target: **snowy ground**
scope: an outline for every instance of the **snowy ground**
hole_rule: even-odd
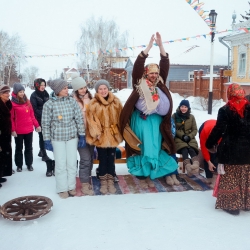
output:
[[[95,249],[106,250],[164,250],[169,249],[182,250],[246,250],[250,249],[249,228],[250,212],[241,212],[240,216],[232,216],[220,210],[214,210],[215,199],[212,195],[212,191],[201,192],[196,191],[148,194],[114,195],[69,198],[65,200],[59,198],[55,191],[55,182],[54,177],[45,177],[46,166],[37,155],[39,150],[37,133],[34,132],[34,139],[33,143],[34,151],[34,171],[30,172],[23,166],[23,172],[12,175],[0,190],[0,205],[14,198],[27,195],[40,195],[49,197],[54,202],[53,210],[42,218],[30,221],[16,222],[0,219],[0,250],[80,250],[84,249],[89,250]],[[190,97],[192,112],[196,118],[198,127],[207,119],[216,118],[219,105],[213,109],[213,115],[207,115],[207,111],[201,111],[198,105],[194,103],[195,98]],[[122,90],[116,94],[124,104],[131,90]],[[127,174],[126,164],[120,164],[116,166],[117,174]],[[182,98],[178,94],[172,94],[175,111]],[[28,89],[25,90],[28,97],[32,91]],[[49,152],[49,156],[53,158],[53,154]],[[13,155],[15,145],[13,140]]]

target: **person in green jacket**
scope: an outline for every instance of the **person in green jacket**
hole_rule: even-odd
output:
[[[191,114],[191,110],[189,101],[184,99],[180,103],[176,111],[172,116],[175,122],[176,128],[176,132],[175,141],[176,149],[178,154],[182,154],[183,160],[183,165],[186,169],[189,176],[199,173],[199,161],[197,156],[199,151],[197,142],[195,138],[197,131],[197,127],[195,117]],[[189,155],[191,158],[190,160]]]

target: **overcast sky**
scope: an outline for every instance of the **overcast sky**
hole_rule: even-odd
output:
[[[80,26],[89,18],[93,15],[97,17],[101,16],[108,19],[114,19],[119,27],[121,32],[127,30],[129,34],[128,42],[128,46],[135,46],[148,44],[151,35],[157,31],[161,33],[163,41],[179,39],[209,33],[209,28],[206,24],[192,8],[183,0],[130,0],[124,1],[110,0],[23,0],[0,0],[0,29],[6,32],[10,35],[18,33],[26,47],[26,55],[66,54],[76,52],[76,43],[79,39],[80,35]],[[166,51],[169,52],[171,63],[198,64],[210,64],[210,37],[204,38],[191,39],[187,41],[164,44]],[[250,8],[247,0],[199,0],[204,4],[202,9],[210,11],[212,8],[218,13],[217,20],[217,30],[220,31],[227,29],[231,29],[233,11],[235,10],[237,15],[237,22],[242,19],[239,14],[245,14]],[[25,67],[33,65],[39,68],[39,76],[47,79],[51,76],[53,78],[60,75],[64,67],[75,67],[77,58],[72,56],[66,57],[58,57],[34,58],[28,59],[26,65],[22,65],[21,70]],[[217,35],[215,39],[215,46],[214,51],[215,53],[214,64],[227,64],[227,48],[220,44]],[[153,47],[149,54],[157,59],[159,48]],[[140,48],[133,51],[129,51],[129,56],[137,55],[140,51]],[[187,53],[182,53],[194,45],[200,46]],[[219,35],[224,37],[225,33]]]

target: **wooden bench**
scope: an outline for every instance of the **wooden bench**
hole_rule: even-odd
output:
[[[121,158],[119,159],[115,159],[115,164],[126,164],[126,158]],[[181,154],[178,158],[178,163],[179,163],[183,162],[183,159]],[[182,170],[182,173],[185,173],[185,167],[182,165],[180,168],[179,166],[180,170]],[[99,160],[95,159],[93,160],[93,164],[99,164]]]

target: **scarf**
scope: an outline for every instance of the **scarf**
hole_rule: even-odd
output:
[[[155,83],[150,82],[147,78],[141,78],[138,85],[136,86],[136,90],[138,93],[141,99],[143,99],[142,106],[143,104],[142,111],[143,113],[147,115],[149,114],[156,109],[159,103],[159,95],[156,86],[159,81],[162,81],[163,83],[163,79],[159,75],[158,77]]]
[[[245,93],[244,89],[238,84],[234,83],[230,85],[229,86],[227,92],[228,101],[227,104],[231,110],[233,110],[237,112],[240,116],[242,119],[244,116],[245,106],[248,102],[246,98],[245,97]]]
[[[27,102],[28,104],[28,100],[25,94],[23,97],[24,102],[22,103],[20,103],[17,97],[17,95],[12,92],[12,94],[11,101],[17,104],[25,104]]]
[[[35,91],[38,97],[39,97],[45,102],[49,99],[49,95],[47,91],[46,90],[42,91],[40,91],[40,90],[36,88]]]

